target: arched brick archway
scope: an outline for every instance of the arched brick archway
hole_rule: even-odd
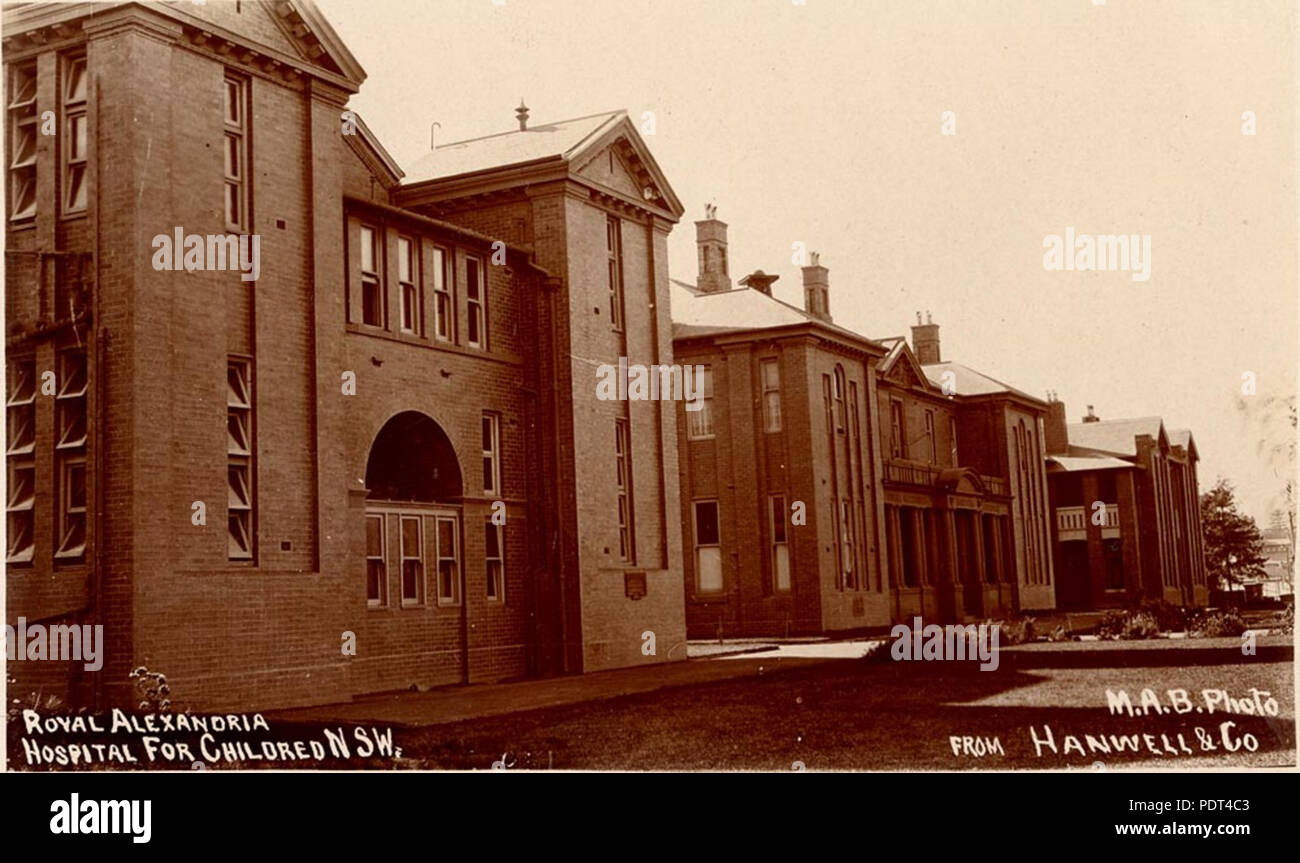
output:
[[[390,418],[380,430],[370,448],[365,477],[368,499],[375,500],[432,503],[459,503],[464,491],[460,467],[450,439],[434,420],[419,411],[405,411]]]

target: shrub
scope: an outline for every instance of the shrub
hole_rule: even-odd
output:
[[[1191,630],[1191,634],[1195,637],[1238,637],[1248,628],[1237,609],[1225,609],[1209,612],[1196,621]]]
[[[1037,638],[1032,618],[1017,618],[1009,620],[995,620],[989,619],[984,621],[984,626],[998,626],[1000,644],[1004,646],[1012,646],[1027,643],[1034,642]]]
[[[1097,627],[1098,638],[1109,640],[1149,639],[1157,636],[1160,632],[1160,625],[1157,617],[1149,611],[1139,610],[1112,610],[1106,612]]]
[[[141,700],[137,708],[142,712],[165,713],[171,710],[170,690],[164,674],[149,671],[146,667],[140,666],[132,671],[128,676],[134,679],[137,692]]]
[[[1047,637],[1049,642],[1061,642],[1074,640],[1074,636],[1070,632],[1064,625],[1057,625]]]
[[[1174,632],[1185,631],[1188,627],[1188,615],[1184,609],[1163,600],[1153,601],[1148,600],[1142,603],[1137,610],[1153,616],[1160,632]]]

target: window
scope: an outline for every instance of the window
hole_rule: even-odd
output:
[[[607,220],[608,285],[611,323],[614,330],[623,330],[623,283],[621,234],[620,221],[611,215]]]
[[[485,522],[486,596],[488,600],[504,600],[504,526],[495,524],[489,517]]]
[[[500,492],[501,479],[500,474],[500,438],[499,415],[492,413],[483,413],[481,424],[483,471],[483,490],[485,494],[495,494]]]
[[[423,587],[423,533],[422,518],[415,516],[401,516],[400,524],[401,601],[403,605],[417,605],[422,601]]]
[[[711,366],[687,366],[684,370],[684,374],[690,374],[692,367],[697,377],[695,387],[699,410],[686,410],[688,439],[699,439],[712,438],[714,434],[712,411],[713,397],[713,384]]]
[[[8,539],[6,557],[7,564],[27,564],[32,562],[34,555],[35,451],[35,415],[36,371],[34,357],[12,359],[8,371],[6,399],[7,433],[6,457],[8,494],[6,507]]]
[[[227,381],[228,433],[228,557],[232,560],[251,560],[253,556],[253,519],[254,511],[253,474],[253,443],[251,362],[246,359],[232,357],[228,361]]]
[[[7,118],[9,134],[8,149],[8,190],[11,220],[22,220],[34,218],[36,210],[37,88],[37,72],[35,60],[9,66]]]
[[[844,373],[842,367],[836,366],[832,380],[832,393],[834,405],[834,414],[835,430],[842,433],[845,429],[845,386]]]
[[[935,435],[935,418],[933,410],[926,410],[924,415],[925,423],[925,434],[927,441],[927,458],[931,464],[937,464],[937,443]]]
[[[438,580],[438,604],[443,605],[454,605],[459,603],[460,590],[458,561],[456,519],[448,517],[437,517],[436,521]]]
[[[55,557],[62,560],[84,558],[86,543],[86,483],[87,397],[88,382],[86,353],[80,350],[67,350],[60,353],[55,406],[56,422],[56,468],[58,480],[56,520],[57,538]]]
[[[764,417],[764,426],[765,432],[781,432],[780,375],[778,361],[774,359],[764,360],[760,364],[760,371]]]
[[[839,509],[840,523],[839,529],[840,535],[840,559],[841,587],[855,587],[853,563],[855,548],[852,526],[850,503],[846,500],[841,500]]]
[[[423,324],[422,320],[423,302],[420,289],[419,266],[416,253],[417,245],[408,237],[398,236],[398,263],[401,300],[401,328],[403,332],[423,335]]]
[[[442,248],[435,247],[432,251],[433,255],[433,287],[435,295],[435,332],[438,339],[451,342],[454,338],[453,323],[454,319],[453,310],[454,309],[447,270],[447,254]]]
[[[240,232],[248,229],[248,186],[247,181],[248,165],[247,142],[248,138],[247,81],[228,73],[224,81],[224,162],[225,184],[225,220],[227,230]]]
[[[790,590],[790,568],[789,549],[787,541],[787,515],[786,500],[783,495],[769,496],[769,506],[771,538],[771,559],[773,586],[774,591],[782,592]]]
[[[950,435],[950,452],[951,466],[955,467],[959,464],[958,455],[957,421],[955,417],[949,417]]]
[[[618,523],[620,558],[624,562],[633,562],[635,555],[631,486],[632,478],[631,474],[629,425],[627,419],[619,419],[615,421],[616,431],[616,463]]]
[[[890,404],[891,434],[890,441],[890,453],[893,458],[905,458],[907,453],[904,435],[904,429],[903,406],[901,402],[891,399]]]
[[[484,285],[481,262],[475,258],[468,258],[466,262],[468,313],[468,342],[471,347],[487,349],[487,337],[485,312],[486,290]]]
[[[386,605],[387,589],[387,571],[385,553],[385,517],[381,514],[368,515],[366,517],[366,556],[367,602],[368,607],[381,607]]]
[[[380,327],[384,327],[384,299],[380,269],[381,253],[378,244],[378,231],[371,226],[362,225],[360,229],[360,245],[362,292],[362,319],[364,324]]]
[[[62,177],[64,197],[63,204],[65,213],[83,212],[86,208],[87,192],[86,181],[87,151],[87,78],[86,57],[66,58],[63,69],[63,111],[64,137],[62,143]]]
[[[718,511],[717,501],[695,501],[694,506],[696,592],[701,593],[719,593],[723,587]]]

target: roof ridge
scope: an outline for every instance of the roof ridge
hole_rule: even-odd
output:
[[[431,152],[435,153],[439,150],[482,141],[530,131],[537,131],[533,129],[515,129],[468,138],[435,146]],[[554,126],[577,122],[600,116],[612,117],[616,115],[627,115],[627,109],[619,109],[612,111],[596,112],[588,115],[538,124],[538,127]],[[430,154],[426,153],[421,158]]]

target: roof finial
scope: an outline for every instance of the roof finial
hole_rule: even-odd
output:
[[[520,131],[526,131],[527,127],[527,122],[529,115],[529,110],[526,105],[522,96],[519,107],[515,111],[518,121]]]

